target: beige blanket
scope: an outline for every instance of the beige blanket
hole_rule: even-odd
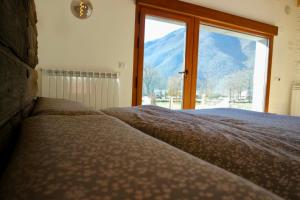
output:
[[[194,115],[177,111],[173,111],[153,106],[144,106],[133,108],[119,108],[104,110],[105,113],[118,118],[138,129],[152,136],[168,143],[211,163],[245,178],[287,199],[300,199],[300,193],[300,130],[293,131],[259,125],[244,121],[223,117]]]

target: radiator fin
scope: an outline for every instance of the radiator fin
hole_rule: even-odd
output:
[[[300,116],[300,84],[295,84],[292,89],[291,106],[291,115],[294,116]]]
[[[39,96],[44,97],[57,98],[62,99],[66,99],[82,103],[90,107],[97,109],[101,109],[119,106],[119,89],[120,91],[119,73],[109,73],[93,72],[71,71],[60,70],[46,69],[39,69]]]

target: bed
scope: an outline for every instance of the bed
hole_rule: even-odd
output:
[[[279,196],[240,177],[152,137],[132,127],[118,119],[102,112],[89,109],[80,104],[64,100],[40,98],[36,102],[32,113],[23,123],[19,139],[13,154],[0,181],[0,199],[6,200],[17,199],[117,199],[244,199],[281,199]]]
[[[298,123],[298,118],[292,119],[292,123],[285,128],[281,125],[277,127],[227,117],[188,111],[177,112],[154,107],[119,108],[97,111],[77,103],[61,99],[37,98],[37,74],[35,68],[38,62],[37,51],[37,37],[35,5],[33,0],[11,0],[2,2],[0,9],[2,16],[0,20],[1,29],[0,36],[0,156],[0,200],[63,200],[158,199],[211,199],[238,200],[242,199],[255,200],[299,199],[299,129],[294,129],[293,124]]]
[[[167,109],[154,106],[142,106],[131,108],[116,108],[103,110],[104,113],[117,118],[125,122],[135,128],[145,133],[217,166],[242,177],[287,199],[299,199],[300,195],[300,118],[232,109],[221,109],[190,111],[172,111]]]

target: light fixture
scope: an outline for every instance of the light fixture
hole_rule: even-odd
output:
[[[71,10],[74,16],[80,19],[85,19],[91,16],[93,11],[93,7],[90,1],[88,0],[73,0],[71,4]]]

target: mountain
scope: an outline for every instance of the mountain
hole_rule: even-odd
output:
[[[202,29],[200,34],[198,64],[198,83],[205,81],[209,81],[212,85],[229,75],[239,71],[253,68],[255,59],[254,59],[256,44],[254,41],[222,34],[212,32]],[[178,72],[183,71],[183,67],[185,47],[185,29],[179,29],[159,39],[145,43],[144,56],[144,63],[145,67],[152,69],[160,73],[160,75],[165,80],[178,74]]]
[[[149,67],[155,69],[160,72],[163,77],[169,77],[174,75],[183,70],[182,68],[184,59],[185,34],[185,29],[179,29],[179,30],[172,32],[164,37],[156,40],[145,43],[144,55],[144,59],[145,67]]]

